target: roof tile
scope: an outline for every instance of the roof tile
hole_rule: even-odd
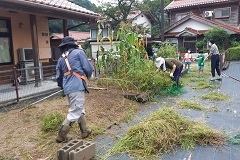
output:
[[[86,9],[87,8],[84,8],[75,4],[74,3],[67,0],[24,0],[24,1],[32,3],[39,4],[47,5],[53,7],[61,8],[70,10],[75,11],[76,11],[89,14],[98,16],[98,14]]]
[[[175,0],[173,1],[169,4],[169,5],[165,7],[165,10],[169,10],[178,8],[182,8],[192,6],[194,6],[208,4],[219,3],[224,2],[228,2],[232,0]]]

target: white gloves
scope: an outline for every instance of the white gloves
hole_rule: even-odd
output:
[[[170,72],[170,77],[174,78],[172,77],[174,77],[172,72],[171,74]]]

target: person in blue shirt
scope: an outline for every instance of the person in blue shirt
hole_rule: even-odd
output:
[[[86,123],[84,103],[85,99],[85,92],[89,90],[87,90],[86,80],[90,78],[92,74],[93,68],[88,60],[84,50],[78,49],[78,45],[74,42],[76,41],[71,37],[67,36],[63,38],[62,43],[57,47],[62,51],[62,56],[58,60],[56,67],[56,78],[58,86],[62,88],[66,96],[69,103],[69,108],[68,113],[66,118],[62,124],[60,129],[56,138],[56,142],[60,143],[63,142],[67,142],[71,140],[71,137],[67,136],[70,130],[72,124],[77,121],[79,125],[80,130],[82,134],[82,138],[87,138],[91,134],[91,130],[86,127]]]

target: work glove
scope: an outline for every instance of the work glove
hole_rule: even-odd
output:
[[[170,77],[173,78],[174,77],[173,74],[174,73],[170,73]]]

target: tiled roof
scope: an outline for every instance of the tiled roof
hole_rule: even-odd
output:
[[[219,22],[208,19],[203,17],[199,15],[192,14],[190,15],[189,15],[180,20],[169,27],[164,31],[166,32],[164,33],[169,34],[168,32],[178,26],[182,24],[188,20],[191,19],[193,19],[202,23],[207,24],[213,27],[217,26],[221,27],[226,30],[228,30],[234,33],[240,33],[240,29],[224,24]],[[198,31],[198,32],[200,35],[202,31]],[[191,31],[192,33],[196,31],[192,30]],[[178,32],[177,34],[179,34]]]
[[[182,8],[187,7],[200,5],[209,4],[219,3],[224,2],[228,2],[232,0],[173,0],[169,5],[165,7],[165,10],[169,10],[178,8]]]
[[[67,0],[22,0],[30,3],[40,4],[53,7],[56,8],[66,9],[69,10],[73,11],[80,12],[93,15],[98,15],[98,14],[91,11],[78,5],[77,5],[74,3]],[[23,1],[21,0],[13,0],[16,1]]]
[[[69,36],[73,37],[75,40],[80,40],[78,41],[82,40],[85,40],[89,38],[90,38],[90,32],[85,32],[73,31],[69,31]],[[63,38],[63,34],[61,33],[52,33],[51,36],[53,36],[53,39],[62,39]]]
[[[183,34],[185,32],[189,32],[193,34],[200,35],[204,34],[207,30],[197,30],[190,28],[184,28],[186,29],[181,32],[169,33],[165,34],[165,37],[174,37],[178,35]]]

